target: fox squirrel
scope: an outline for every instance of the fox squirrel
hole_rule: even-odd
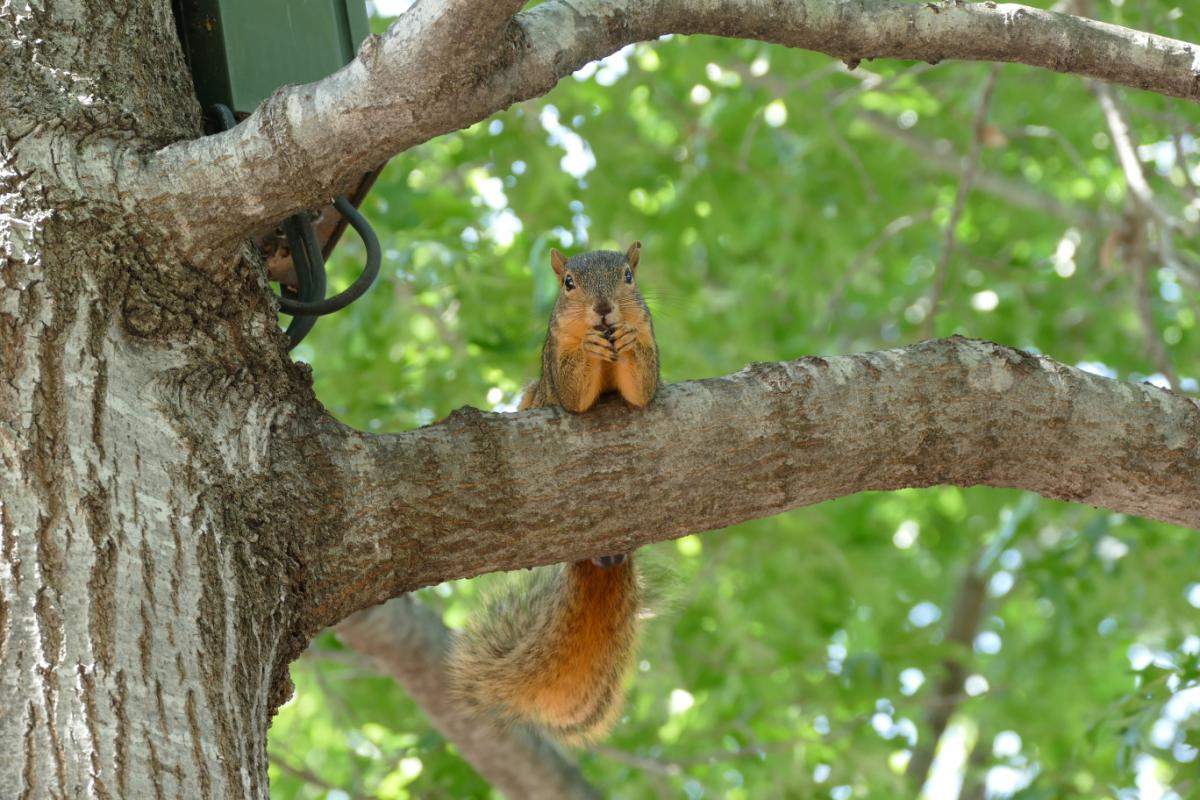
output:
[[[619,716],[623,691],[622,682],[634,659],[642,597],[630,555],[619,553],[540,570],[529,584],[511,596],[499,597],[455,639],[449,661],[451,686],[460,700],[474,708],[489,708],[505,720],[533,723],[570,746],[603,738]],[[552,248],[550,261],[561,285],[543,349],[541,378],[526,390],[520,410],[559,405],[571,412],[586,412],[605,392],[616,391],[634,408],[645,407],[655,395],[659,374],[658,354],[649,311],[634,281],[640,254],[641,242],[635,242],[625,254],[609,251],[586,252],[568,259]]]

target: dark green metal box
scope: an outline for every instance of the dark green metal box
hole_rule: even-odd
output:
[[[369,31],[364,0],[174,0],[177,24],[202,107],[222,103],[241,115],[250,112],[281,85],[308,83],[331,74],[351,60]]]

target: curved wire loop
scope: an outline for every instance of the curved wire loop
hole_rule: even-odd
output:
[[[381,263],[381,249],[377,236],[363,215],[344,197],[339,196],[333,199],[335,207],[359,235],[367,251],[366,264],[361,274],[347,289],[332,297],[326,299],[327,280],[326,265],[310,219],[303,213],[290,216],[283,224],[297,278],[298,287],[294,297],[285,294],[277,296],[281,311],[294,317],[286,330],[291,350],[305,337],[315,324],[318,317],[341,310],[364,294],[378,277]],[[224,104],[216,104],[209,109],[217,118],[223,130],[229,130],[237,124],[233,112]]]

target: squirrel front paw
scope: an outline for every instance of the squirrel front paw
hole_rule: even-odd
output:
[[[583,340],[582,344],[583,350],[592,357],[602,361],[615,362],[618,357],[618,351],[611,336],[611,331],[606,333],[593,328],[588,331]]]
[[[628,323],[623,322],[618,324],[612,332],[611,339],[615,352],[618,356],[632,347],[636,342],[638,338],[638,329],[634,326]]]

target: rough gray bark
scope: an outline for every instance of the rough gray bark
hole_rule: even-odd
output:
[[[616,551],[856,491],[943,483],[1004,485],[1194,526],[1199,524],[1200,413],[1194,401],[1152,388],[1111,382],[993,345],[955,340],[865,356],[755,366],[732,377],[666,388],[653,408],[634,414],[612,405],[580,419],[547,409],[507,417],[466,411],[421,431],[371,438],[329,420],[311,393],[307,374],[287,358],[260,266],[239,255],[243,234],[333,191],[345,177],[408,146],[542,91],[591,57],[669,30],[760,37],[853,58],[892,55],[1018,60],[1194,97],[1196,47],[1026,8],[854,2],[548,2],[505,22],[520,3],[422,2],[329,82],[284,90],[236,131],[203,140],[166,0],[11,0],[0,5],[0,752],[0,797],[266,797],[265,735],[272,711],[287,693],[286,667],[317,629],[400,591],[454,577]],[[563,485],[571,487],[572,527],[562,516]]]
[[[291,397],[306,397],[308,384],[283,355],[263,281],[253,269],[206,278],[163,246],[171,236],[115,202],[116,191],[92,156],[115,142],[147,149],[200,131],[167,2],[0,3],[0,755],[0,798],[266,797],[266,732],[273,709],[286,694],[286,664],[305,643],[292,621],[297,562],[283,533],[292,516],[268,478],[279,442],[271,430]]]
[[[528,730],[517,727],[501,728],[481,723],[472,712],[454,703],[449,695],[444,662],[451,635],[436,614],[410,594],[383,605],[357,613],[336,626],[337,635],[346,645],[371,658],[383,673],[393,676],[428,716],[432,724],[455,745],[481,776],[508,798],[530,800],[595,800],[601,796],[585,781],[577,766],[565,758],[555,746]]]
[[[330,425],[321,445],[334,471],[356,485],[342,546],[311,577],[318,618],[333,622],[349,608],[442,580],[632,550],[650,543],[864,491],[949,484],[1021,488],[1041,495],[1200,528],[1200,402],[1159,388],[1108,379],[1000,345],[955,337],[889,351],[752,365],[731,376],[666,386],[647,409],[635,412],[612,400],[578,417],[553,408],[509,415],[462,409],[438,424],[405,433],[371,436]],[[570,495],[571,516],[562,515],[563,494]]]

